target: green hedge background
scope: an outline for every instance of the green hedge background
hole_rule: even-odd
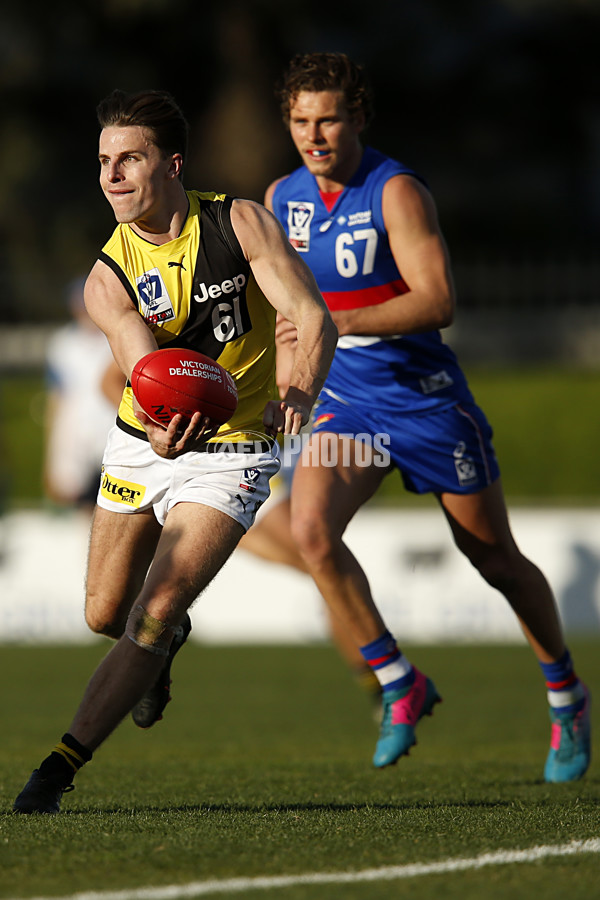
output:
[[[547,368],[498,370],[466,369],[476,400],[483,408],[494,429],[494,443],[500,462],[506,495],[512,503],[543,505],[594,505],[600,502],[599,450],[600,446],[600,371],[596,372]],[[5,486],[5,502],[14,507],[39,505],[44,502],[41,475],[44,440],[43,426],[45,397],[43,374],[3,376],[0,397],[3,425],[0,434],[0,480]],[[411,505],[436,502],[430,497],[414,497],[406,493],[397,474],[392,474],[386,480],[373,503]]]

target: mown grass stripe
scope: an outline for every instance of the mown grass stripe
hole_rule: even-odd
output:
[[[492,866],[534,862],[545,858],[570,856],[588,853],[600,853],[600,837],[558,845],[543,845],[524,850],[500,851],[483,854],[475,857],[449,859],[436,862],[383,867],[355,872],[321,873],[310,873],[286,876],[271,876],[192,882],[188,884],[105,892],[99,891],[78,893],[60,898],[44,897],[29,898],[29,900],[172,900],[216,894],[238,893],[242,891],[292,887],[300,885],[313,885],[370,882],[399,879],[472,870]]]

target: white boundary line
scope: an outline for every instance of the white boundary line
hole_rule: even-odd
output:
[[[419,863],[400,866],[391,866],[352,872],[326,873],[313,873],[285,876],[270,876],[194,882],[187,884],[116,891],[100,891],[77,893],[60,898],[54,897],[36,897],[29,900],[172,900],[216,894],[238,893],[243,891],[292,887],[298,885],[314,885],[369,882],[402,879],[427,875],[479,869],[487,866],[534,862],[545,858],[571,856],[586,853],[600,853],[600,837],[586,840],[578,840],[562,845],[543,845],[524,850],[500,851],[469,858],[458,858],[430,863]]]

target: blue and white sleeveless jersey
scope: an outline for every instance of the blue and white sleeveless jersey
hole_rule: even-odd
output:
[[[274,190],[273,209],[288,235],[290,241],[311,269],[326,302],[331,311],[372,306],[410,291],[394,261],[383,220],[382,195],[384,184],[394,175],[405,174],[424,180],[400,163],[367,146],[358,169],[329,212],[319,192],[315,178],[304,165],[282,180]],[[472,399],[466,380],[451,349],[443,343],[439,330],[425,333],[382,338],[374,336],[344,336],[340,338],[324,391],[342,401],[376,410],[380,413],[405,414],[433,411]]]

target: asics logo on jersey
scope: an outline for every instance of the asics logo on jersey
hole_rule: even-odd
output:
[[[198,287],[198,292],[194,294],[194,298],[198,303],[202,303],[209,299],[215,299],[225,294],[230,294],[234,292],[240,292],[246,283],[246,277],[242,272],[231,279],[226,279],[220,283],[211,284],[207,286],[203,281]]]

